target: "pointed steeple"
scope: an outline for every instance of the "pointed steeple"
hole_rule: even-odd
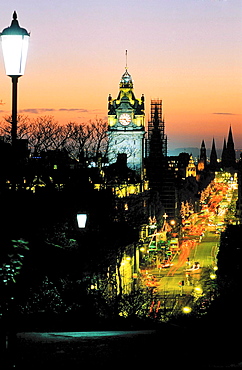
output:
[[[227,147],[226,140],[224,137],[223,150],[225,152]]]
[[[204,140],[202,140],[202,142],[200,150],[200,161],[204,163],[204,166],[206,166],[207,162],[206,148]]]
[[[225,144],[224,145],[222,156],[222,161],[223,167],[234,167],[236,163],[236,157],[235,153],[233,137],[231,125],[230,125],[227,142],[227,144]],[[226,145],[226,147],[224,146]]]
[[[221,158],[222,166],[225,166],[226,160],[226,151],[227,147],[226,143],[226,139],[224,138],[222,153]]]
[[[216,153],[215,141],[213,137],[211,152],[210,155],[210,169],[212,170],[216,170],[218,165],[217,158],[217,151]]]
[[[227,149],[230,148],[228,149],[233,149],[234,151],[234,144],[232,131],[231,124],[230,127],[228,135],[227,145]]]

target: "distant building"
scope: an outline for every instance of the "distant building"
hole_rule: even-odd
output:
[[[160,199],[163,206],[164,206],[165,212],[168,215],[169,219],[174,219],[179,217],[180,204],[179,203],[179,198],[178,181],[176,171],[176,167],[169,167],[164,169],[163,174],[163,179],[160,191]]]
[[[180,216],[180,189],[181,185],[185,179],[187,174],[187,168],[189,165],[189,161],[190,157],[188,153],[181,153],[177,156],[167,156],[164,160],[164,165],[162,175],[162,180],[160,190],[160,198],[161,202],[164,207],[166,213],[170,219],[178,219]]]
[[[116,162],[106,167],[102,167],[101,175],[92,176],[92,180],[94,183],[94,188],[98,190],[107,189],[111,189],[112,192],[116,197],[121,198],[129,196],[135,194],[139,194],[143,191],[148,190],[148,181],[144,181],[141,187],[140,179],[136,172],[130,169],[127,165],[127,155],[123,153],[118,155]],[[98,169],[94,169],[98,174]]]
[[[11,171],[12,165],[11,167],[12,161],[12,149],[11,144],[5,142],[4,137],[0,135],[0,190],[5,189],[7,180],[9,181],[11,177]]]
[[[193,159],[192,155],[191,154],[189,161],[189,162],[186,168],[186,177],[187,177],[191,176],[196,177],[196,166]]]
[[[240,159],[238,163],[238,198],[236,208],[237,217],[238,217],[240,224],[242,224],[242,155],[241,153]]]

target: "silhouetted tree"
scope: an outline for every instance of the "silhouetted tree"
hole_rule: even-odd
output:
[[[70,122],[65,125],[61,125],[55,120],[53,116],[40,116],[35,119],[31,119],[27,116],[18,115],[18,123],[17,130],[18,139],[27,139],[32,153],[39,154],[44,151],[51,150],[65,150],[71,158],[79,159],[83,154],[92,161],[97,159],[99,155],[105,156],[107,152],[108,141],[107,138],[107,122],[100,119],[86,123],[80,123]],[[3,136],[6,143],[11,142],[11,116],[6,116],[0,126],[0,135]]]

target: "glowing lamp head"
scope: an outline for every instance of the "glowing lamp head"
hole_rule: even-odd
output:
[[[82,213],[78,213],[77,216],[77,222],[78,228],[84,229],[86,226],[87,218],[87,214]]]
[[[17,15],[15,10],[13,14],[13,19],[10,27],[5,28],[0,35],[1,37],[3,53],[5,68],[7,76],[21,76],[24,74],[27,57],[28,46],[30,34],[28,33],[26,29],[20,27],[17,19]]]
[[[192,309],[190,308],[192,307],[186,306],[182,308],[182,312],[186,314],[187,314],[191,313]]]

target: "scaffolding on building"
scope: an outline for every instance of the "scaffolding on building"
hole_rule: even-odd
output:
[[[156,128],[160,130],[162,142],[162,152],[165,157],[167,156],[167,136],[165,133],[165,124],[164,120],[162,116],[162,100],[158,99],[151,100],[150,120],[148,122],[148,146],[147,148],[149,153],[149,144],[151,137],[155,124],[156,124]]]

